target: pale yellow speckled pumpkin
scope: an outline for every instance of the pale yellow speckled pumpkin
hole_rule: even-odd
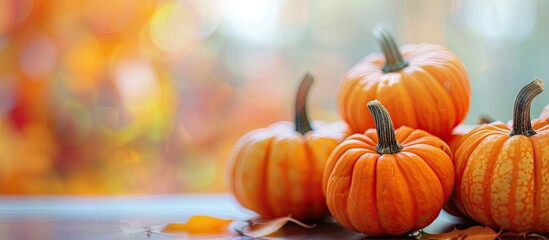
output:
[[[457,148],[454,161],[456,177],[453,199],[460,210],[482,225],[486,225],[497,229],[502,228],[517,232],[536,232],[545,233],[549,232],[549,126],[547,122],[538,120],[530,121],[530,108],[533,98],[544,90],[540,79],[536,79],[522,89],[519,93],[515,104],[513,118],[514,127],[498,122],[480,126],[464,136]]]

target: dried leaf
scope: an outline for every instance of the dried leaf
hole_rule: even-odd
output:
[[[455,229],[451,232],[440,234],[427,234],[420,237],[420,239],[439,240],[454,239],[477,240],[492,240],[498,237],[500,233],[496,233],[494,230],[488,227],[474,226],[463,230]]]
[[[234,230],[242,235],[255,238],[264,237],[272,234],[282,228],[285,224],[289,222],[293,222],[302,227],[307,228],[314,228],[316,225],[308,225],[301,222],[295,219],[291,218],[291,216],[281,217],[273,219],[265,220],[250,220],[249,224],[239,229]]]
[[[210,235],[229,234],[229,226],[233,220],[227,219],[221,219],[209,216],[197,215],[189,218],[186,223],[172,223],[168,225],[161,231],[165,233],[170,233],[185,232],[192,235]]]

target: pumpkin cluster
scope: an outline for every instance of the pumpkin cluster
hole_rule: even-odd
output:
[[[234,147],[229,166],[230,188],[240,205],[256,212],[265,219],[290,215],[298,220],[317,221],[329,215],[345,228],[371,236],[396,236],[410,233],[424,228],[435,220],[443,208],[452,214],[471,218],[482,225],[519,232],[549,232],[549,104],[537,120],[530,121],[530,108],[533,98],[544,90],[540,79],[536,79],[524,87],[517,96],[510,125],[490,120],[476,127],[460,125],[469,111],[471,87],[467,71],[458,57],[445,47],[428,43],[397,45],[388,26],[380,24],[373,31],[382,52],[370,54],[346,73],[340,83],[336,99],[342,121],[331,123],[308,120],[306,108],[306,97],[314,78],[309,74],[305,75],[297,92],[294,122],[279,121],[265,128],[252,131],[243,136]]]

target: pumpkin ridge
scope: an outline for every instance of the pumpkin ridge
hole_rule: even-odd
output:
[[[380,193],[378,190],[379,189],[378,184],[379,180],[378,167],[379,162],[383,155],[379,155],[376,160],[376,173],[374,177],[375,177],[375,188],[374,186],[376,200],[375,201],[376,206],[376,210],[378,214],[378,219],[375,219],[379,222],[379,227],[383,233],[383,235],[387,235],[388,233],[385,226],[382,224],[385,222],[380,220],[381,211],[379,210],[383,210],[379,203],[383,201],[381,201],[380,198],[386,190],[387,187],[389,183],[389,180],[385,185],[384,191]],[[394,169],[392,173],[394,174]]]
[[[289,166],[286,152],[290,152],[288,139],[279,135],[274,135],[269,151],[269,157],[266,162],[267,169],[265,169],[267,174],[264,174],[267,178],[264,190],[266,197],[267,205],[267,209],[271,210],[276,215],[286,215],[286,211],[288,210],[292,211],[294,203],[292,200],[292,193],[287,183],[289,181],[288,170],[291,167]],[[281,189],[284,194],[276,195],[277,189]]]
[[[236,168],[235,166],[233,173],[232,178],[237,180],[233,182],[233,191],[236,193],[235,196],[239,202],[240,201],[242,200],[242,205],[247,208],[251,209],[252,205],[248,200],[248,197],[244,197],[241,195],[245,195],[245,191],[242,189],[243,183],[242,185],[239,181],[240,179],[235,177],[238,175],[241,175],[242,173],[239,174],[238,170],[241,170],[241,168]],[[233,161],[235,161],[235,165],[239,166],[244,164],[243,162],[247,159],[240,156],[246,156],[246,153],[251,150],[250,149],[251,145],[253,145],[253,143],[246,140],[248,139],[245,139],[252,135],[245,135],[242,139],[247,141],[239,141],[236,145],[242,145],[237,149],[241,149],[235,153],[237,158]]]
[[[400,206],[396,206],[386,203],[392,203],[404,200],[402,196],[395,196],[401,198],[399,199],[392,198],[387,200],[386,194],[390,194],[395,192],[394,188],[394,184],[399,184],[403,173],[402,172],[397,163],[400,160],[395,157],[400,154],[387,154],[379,155],[377,160],[376,171],[376,207],[378,214],[380,227],[384,233],[384,235],[401,235],[407,232],[399,231],[401,232],[396,233],[390,224],[394,224],[395,221],[401,220],[401,218],[395,219],[391,219],[394,221],[387,221],[387,216],[393,215],[394,212],[399,212],[400,215],[403,212],[393,209]],[[384,167],[388,167],[386,162],[390,162],[392,168],[390,176],[380,175],[378,169],[380,164],[385,163]],[[378,182],[384,185],[381,190],[379,189]],[[409,189],[408,185],[402,184],[405,186]],[[398,191],[398,193],[402,193],[402,191]]]
[[[436,161],[430,159],[434,157],[425,154],[423,150],[429,150],[429,153],[439,151],[445,151],[428,144],[419,144],[408,148],[406,148],[406,153],[414,155],[422,159],[435,175],[437,179],[441,184],[441,188],[444,195],[444,201],[447,201],[451,197],[452,193],[451,189],[453,189],[454,184],[455,180],[448,184],[445,177],[447,174],[443,172],[443,169],[438,169],[445,167],[441,165],[435,165],[443,162],[439,160],[441,159],[436,159]],[[444,190],[445,188],[442,183],[447,183],[449,191],[446,193]],[[453,169],[453,164],[449,164],[452,166],[445,166],[448,167],[452,167]],[[446,154],[450,160],[451,162],[451,158]],[[450,173],[455,175],[453,171]]]
[[[491,160],[487,161],[490,163],[487,168],[484,177],[483,182],[485,182],[493,184],[493,183],[489,180],[493,178],[495,169],[495,161],[490,159],[497,159],[498,156],[501,156],[506,141],[510,140],[507,136],[503,135],[504,136],[500,137],[505,139],[493,140],[491,142],[497,141],[498,144],[496,148],[497,150],[492,153],[494,154],[486,158]],[[497,226],[491,211],[492,210],[491,206],[492,196],[490,189],[485,189],[483,199],[484,197],[484,204],[486,209],[485,213],[488,218],[489,223],[487,224],[490,226]],[[513,191],[513,189],[510,190]]]
[[[412,76],[417,80],[421,80],[420,83],[427,91],[430,99],[429,104],[422,107],[430,107],[429,112],[436,113],[429,116],[432,116],[424,121],[417,120],[419,124],[419,128],[423,130],[427,129],[427,126],[437,126],[431,130],[436,136],[445,137],[444,135],[450,134],[453,127],[459,123],[454,122],[456,117],[456,110],[453,105],[453,100],[447,89],[439,82],[438,78],[424,68],[418,68]],[[420,115],[415,115],[418,117],[422,117],[421,113]],[[425,108],[420,112],[425,112]],[[447,114],[451,117],[446,117]]]
[[[389,112],[395,116],[393,119],[393,123],[396,128],[406,125],[407,126],[416,128],[419,124],[417,121],[414,109],[415,101],[412,99],[410,90],[405,86],[407,81],[414,81],[414,79],[410,79],[406,72],[408,70],[403,70],[398,74],[386,74],[380,77],[378,86],[376,92],[375,99],[379,100]]]
[[[344,119],[349,125],[353,133],[357,133],[360,128],[358,124],[363,123],[359,120],[361,119],[359,112],[352,109],[357,107],[357,104],[355,102],[359,101],[361,97],[360,92],[363,88],[363,87],[367,82],[357,78],[354,82],[350,84],[351,86],[347,97],[338,97],[338,99],[343,99],[339,105],[341,110],[343,114]],[[342,93],[342,91],[339,92]]]
[[[366,143],[360,140],[355,138],[359,136],[359,134],[353,134],[344,140],[347,144],[338,146],[333,150],[328,159],[324,169],[323,174],[322,186],[324,195],[327,195],[327,188],[329,180],[334,169],[339,160],[334,158],[333,156],[342,156],[346,152],[353,148],[368,148]],[[352,140],[352,144],[350,144]]]
[[[468,155],[463,153],[470,153],[473,149],[477,149],[480,144],[488,137],[490,136],[490,131],[482,128],[476,128],[478,129],[473,129],[470,133],[466,134],[460,142],[456,149],[453,160],[455,172],[455,181],[454,192],[453,197],[457,207],[463,213],[470,216],[470,215],[466,210],[463,203],[462,191],[463,185],[463,176],[465,172],[469,159]],[[492,125],[487,125],[488,128],[493,126],[495,124],[490,124]],[[462,156],[468,156],[466,157],[460,157]]]
[[[452,86],[457,85],[451,81],[452,78],[448,76],[445,72],[441,71],[437,74],[432,71],[433,67],[428,66],[426,67],[420,68],[426,76],[429,76],[431,82],[434,82],[434,84],[428,84],[432,88],[437,88],[432,92],[437,92],[437,95],[436,99],[441,101],[444,100],[443,104],[445,109],[441,108],[439,104],[435,109],[438,113],[437,116],[447,114],[451,114],[455,116],[448,118],[449,122],[445,122],[446,126],[450,131],[446,129],[441,129],[440,132],[451,132],[452,127],[457,125],[464,119],[458,119],[460,115],[458,109],[455,108],[460,104],[453,104],[460,101],[455,101],[452,91],[456,91],[455,90],[447,88],[444,84],[447,83]],[[445,78],[437,76],[442,73]],[[444,83],[441,80],[446,79]],[[454,78],[456,76],[451,76]],[[464,116],[466,114],[461,114]]]
[[[432,109],[432,103],[436,101],[434,97],[432,92],[427,87],[429,84],[424,81],[422,77],[417,76],[419,72],[420,67],[414,67],[415,72],[412,73],[414,75],[406,74],[404,81],[402,83],[409,92],[422,96],[421,100],[417,99],[416,100],[413,105],[414,119],[415,126],[407,125],[407,126],[418,129],[427,129],[423,126],[434,126],[433,122],[439,122],[438,117],[432,113],[439,112],[435,109]],[[438,130],[431,133],[435,135],[440,135]]]
[[[263,162],[262,169],[257,170],[260,174],[260,182],[261,180],[260,186],[266,186],[257,191],[258,197],[258,203],[262,212],[260,214],[268,216],[275,216],[275,214],[270,206],[268,199],[268,193],[269,191],[267,182],[269,181],[268,175],[269,171],[266,170],[269,168],[270,154],[265,154],[265,158],[261,161]],[[274,139],[269,137],[269,142],[267,145],[266,153],[270,153]],[[255,209],[249,208],[255,211]]]
[[[409,153],[404,151],[401,152],[397,154],[400,156],[396,157],[400,160],[396,161],[395,161],[398,168],[400,169],[406,169],[408,170],[408,171],[404,171],[401,170],[401,172],[407,185],[407,186],[413,186],[419,183],[412,181],[411,182],[411,177],[407,175],[410,170],[410,166],[406,167],[401,166],[407,162],[405,161],[409,161],[413,162],[415,159],[410,158]],[[409,197],[413,210],[411,211],[412,215],[411,217],[412,221],[415,220],[419,220],[418,209],[417,202],[418,204],[417,195],[410,187],[408,187],[408,190]],[[418,221],[416,221],[414,226],[410,226],[406,231],[407,232],[414,228],[417,228],[418,224]],[[416,174],[415,171],[414,174]]]
[[[374,224],[379,217],[376,207],[376,199],[370,199],[374,203],[368,204],[361,204],[360,200],[366,199],[375,194],[376,188],[376,175],[372,174],[373,177],[369,178],[369,182],[365,182],[360,178],[364,173],[360,171],[369,170],[375,173],[377,166],[377,159],[379,156],[376,152],[370,153],[366,152],[357,159],[353,167],[353,173],[351,179],[350,192],[349,190],[347,201],[348,201],[347,206],[346,213],[349,218],[351,225],[357,230],[362,232],[368,230],[367,232],[371,232],[371,229],[362,228],[362,226],[367,225],[371,228],[377,228],[376,231],[383,235],[383,230]],[[364,188],[364,191],[359,192],[357,189],[361,189],[359,186]],[[370,214],[374,216],[366,216],[362,214]],[[367,168],[369,164],[374,166],[370,166],[371,170]],[[352,202],[357,199],[360,201],[358,202]],[[369,184],[365,186],[362,184]]]
[[[470,159],[473,156],[478,152],[484,151],[482,145],[490,144],[494,146],[492,150],[488,156],[484,160],[486,161],[487,165],[483,172],[482,171],[483,176],[482,183],[489,183],[494,171],[495,166],[494,161],[491,161],[491,159],[495,159],[495,157],[501,155],[502,150],[506,139],[501,139],[506,137],[506,135],[489,135],[481,141],[478,146],[468,158]],[[486,216],[486,221],[488,222],[487,226],[496,226],[495,222],[491,213],[491,197],[490,192],[483,186],[482,194],[480,194],[483,200],[481,205],[483,205],[484,209],[482,214],[475,212],[475,214],[469,214],[471,213],[470,209],[466,208],[467,215],[478,217],[479,214]],[[470,166],[472,165],[468,164],[466,165],[463,176],[468,173],[472,175],[475,168]],[[471,185],[476,182],[473,182],[469,184],[465,183],[469,189],[466,191],[462,191],[462,195],[464,192],[469,193],[467,196],[470,196],[471,188]],[[462,181],[462,189],[464,185]],[[471,201],[467,197],[467,201]],[[474,161],[472,162],[478,164],[478,163]]]
[[[357,231],[346,213],[348,208],[347,203],[349,196],[349,191],[341,193],[337,192],[343,184],[347,185],[347,181],[349,186],[352,184],[352,178],[357,155],[361,156],[362,154],[359,149],[349,149],[339,156],[332,170],[330,173],[328,181],[334,184],[327,184],[326,197],[326,201],[329,207],[334,205],[336,209],[330,209],[330,211],[340,224],[349,229]],[[340,195],[343,195],[342,199],[338,199]],[[332,202],[336,202],[339,204],[329,204]],[[348,174],[343,175],[347,169]],[[347,180],[342,178],[350,178]],[[347,186],[345,189],[349,189]]]
[[[244,178],[236,178],[235,185],[236,187],[234,192],[237,199],[244,207],[257,212],[260,214],[266,214],[271,215],[273,214],[268,207],[268,204],[266,198],[267,196],[263,193],[267,190],[257,192],[254,196],[250,195],[250,192],[243,188],[250,183],[241,182]],[[264,174],[268,165],[266,161],[258,161],[263,164],[261,169],[256,169],[251,172],[248,168],[244,168],[240,166],[248,166],[247,162],[250,161],[250,153],[255,150],[253,149],[262,148],[257,145],[264,145],[269,151],[272,143],[272,137],[259,136],[256,138],[264,138],[260,141],[244,141],[247,143],[240,149],[239,156],[240,154],[244,157],[237,159],[239,166],[234,169],[243,171],[239,175],[244,175],[245,171],[249,171],[255,175],[259,175],[262,180],[258,185],[265,186],[267,182]],[[268,160],[269,158],[269,154],[265,154],[263,159]],[[235,177],[237,174],[237,170],[235,172]],[[252,199],[257,199],[257,201],[251,200]],[[252,134],[246,136],[252,136]],[[265,153],[269,153],[266,150]],[[256,177],[252,177],[254,180]]]
[[[497,226],[507,227],[514,224],[512,221],[507,222],[505,226],[505,223],[501,220],[509,220],[509,216],[516,216],[516,199],[517,175],[517,168],[518,170],[517,162],[513,158],[511,161],[512,165],[511,172],[511,181],[509,189],[508,198],[507,209],[508,207],[509,212],[507,217],[499,216],[503,218],[496,221],[492,213],[492,205],[490,204],[490,210],[489,215],[493,222],[493,226]],[[514,138],[507,138],[500,147],[500,150],[496,156],[490,156],[489,159],[495,159],[492,161],[497,162],[501,158],[505,158],[503,151],[507,145],[513,145],[512,141],[517,140]],[[495,165],[494,163],[494,168],[490,172],[492,173],[489,179],[484,181],[489,182],[490,186],[487,196],[491,196],[493,191],[491,187],[495,184],[499,184],[494,180],[495,170],[496,172]],[[521,154],[518,152],[518,147],[515,147],[513,154]],[[491,198],[484,202],[486,203],[491,203]]]
[[[238,181],[236,177],[238,169],[241,169],[237,167],[233,167],[231,173],[231,183],[232,191],[236,193],[234,195],[238,202],[241,202],[244,207],[248,208],[250,207],[250,203],[248,203],[247,198],[244,198],[240,195],[239,186],[243,186]],[[245,135],[242,139],[242,141],[237,142],[236,146],[240,146],[239,147],[234,149],[241,149],[232,153],[234,156],[231,161],[234,161],[233,166],[238,166],[242,165],[242,158],[245,147],[249,148],[248,145],[251,145],[251,142],[247,141],[249,139],[247,139],[249,135]]]
[[[511,206],[511,215],[514,216],[524,214],[524,212],[517,212],[517,193],[518,185],[519,187],[518,181],[520,177],[518,174],[518,170],[520,169],[519,162],[517,161],[513,161],[513,170],[512,172],[513,176],[511,186],[511,190],[509,194],[510,200],[513,204]],[[521,156],[521,148],[520,146],[516,146],[515,151],[515,156]],[[524,140],[532,147],[530,140],[526,137]],[[532,160],[535,160],[533,154],[532,156]],[[511,222],[511,224],[516,225],[515,223]],[[532,164],[532,167],[534,167],[534,164]],[[511,139],[509,137],[508,141]],[[535,189],[534,187],[531,191]],[[534,178],[531,179],[534,180]]]
[[[539,168],[536,168],[536,170],[541,172],[537,175],[540,182],[537,189],[536,193],[539,204],[537,205],[540,209],[536,212],[539,213],[538,217],[540,221],[537,221],[538,227],[540,228],[539,231],[549,228],[549,218],[547,214],[549,210],[549,206],[545,203],[549,198],[547,193],[549,192],[549,186],[546,184],[548,179],[546,177],[549,171],[549,158],[547,158],[549,153],[547,144],[546,144],[549,140],[549,135],[547,131],[543,131],[533,137],[535,143],[538,148],[536,159],[538,159]]]
[[[407,138],[400,142],[403,146],[407,145],[411,145],[415,144],[419,142],[424,142],[424,140],[423,138],[431,136],[433,136],[423,130],[419,129],[413,129],[409,128],[411,131]],[[409,127],[404,126],[400,128],[407,128]]]
[[[542,169],[542,162],[543,152],[541,153],[535,149],[540,149],[544,148],[540,146],[537,141],[540,136],[529,138],[533,151],[534,169],[533,173],[534,181],[534,189],[541,189],[542,184],[543,184],[541,179],[543,175],[541,171]],[[533,208],[534,216],[532,229],[536,229],[535,230],[540,232],[539,217],[541,210],[540,204],[541,200],[541,191],[534,191],[534,206]]]
[[[345,82],[340,82],[339,89],[337,93],[337,99],[343,99],[337,102],[337,106],[341,116],[343,116],[344,120],[349,123],[355,122],[354,121],[349,121],[348,117],[352,119],[353,118],[349,115],[353,112],[350,110],[354,105],[347,102],[351,100],[349,99],[354,99],[356,94],[358,93],[357,89],[361,89],[355,86],[362,83],[360,77],[356,77],[352,79],[354,80],[350,80],[348,84],[345,84]],[[354,133],[357,126],[353,126],[353,124],[349,124],[349,125]],[[347,93],[348,97],[343,96],[342,97],[343,93]]]
[[[303,139],[305,140],[303,145],[305,153],[305,159],[308,160],[308,164],[307,164],[309,168],[313,169],[317,168],[316,163],[316,158],[312,149],[311,150],[312,143],[315,139],[310,135]],[[311,186],[307,188],[308,192],[305,196],[313,197],[317,197],[319,194],[322,195],[321,188],[319,193],[317,188],[312,186],[317,186],[313,180],[318,176],[310,175],[306,179],[308,183],[305,184],[305,186]],[[319,206],[315,204],[311,204],[313,205],[308,206],[306,215],[310,216],[315,215],[319,210]]]
[[[404,147],[408,141],[406,140],[410,137],[414,131],[415,130],[407,126],[401,126],[396,129],[395,132],[397,138],[397,142],[402,143],[400,144]]]

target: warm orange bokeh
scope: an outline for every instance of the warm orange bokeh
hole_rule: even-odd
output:
[[[223,79],[223,71],[214,71],[220,60],[211,53],[212,26],[218,20],[206,14],[199,14],[209,7],[198,1],[143,1],[111,0],[88,1],[2,0],[0,4],[0,91],[2,95],[0,107],[0,194],[68,194],[147,193],[225,191],[223,168],[233,142],[250,127],[259,127],[261,123],[281,115],[279,111],[271,111],[256,117],[241,118],[263,103],[238,100],[237,91]],[[223,128],[232,128],[226,133]]]

